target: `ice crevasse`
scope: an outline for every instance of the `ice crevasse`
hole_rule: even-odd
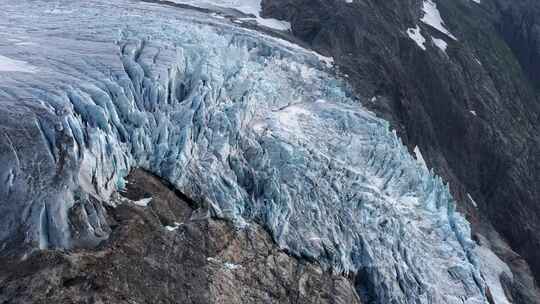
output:
[[[6,252],[22,244],[29,248],[71,247],[96,243],[107,237],[102,205],[121,186],[131,167],[143,167],[167,180],[189,196],[209,204],[214,215],[235,221],[240,229],[249,229],[248,221],[256,221],[268,229],[279,246],[296,255],[312,259],[335,271],[360,272],[379,303],[486,303],[485,284],[466,220],[454,210],[453,200],[445,183],[413,158],[387,123],[365,109],[340,80],[331,75],[315,53],[291,44],[200,13],[151,3],[97,1],[19,1],[3,5],[0,15],[0,55],[23,63],[32,70],[0,71],[0,251]],[[83,229],[74,234],[69,211],[77,206],[82,208]]]

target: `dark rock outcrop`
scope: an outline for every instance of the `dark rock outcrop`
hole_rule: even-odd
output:
[[[489,236],[494,251],[511,266],[516,277],[514,292],[521,295],[513,297],[520,303],[539,303],[540,295],[533,279],[540,280],[540,140],[539,134],[540,104],[538,100],[539,28],[540,10],[536,1],[483,0],[480,5],[470,0],[450,1],[436,1],[447,28],[459,39],[454,40],[420,21],[423,14],[421,0],[393,1],[377,1],[365,0],[352,2],[323,0],[264,0],[263,7],[264,15],[291,21],[293,34],[321,52],[334,58],[342,73],[347,76],[359,96],[363,96],[366,105],[391,123],[411,150],[418,145],[429,166],[449,182],[455,198],[461,202],[460,207],[467,215],[475,232]],[[406,30],[418,25],[427,39],[425,52],[406,35]],[[444,40],[449,45],[445,52],[434,44],[431,37]]]
[[[81,249],[70,251],[45,250],[20,258],[3,259],[0,263],[0,303],[361,303],[350,278],[323,271],[317,264],[293,257],[279,250],[266,231],[254,223],[240,230],[231,223],[209,217],[206,209],[164,185],[160,180],[140,170],[136,170],[130,175],[127,190],[118,200],[125,201],[115,208],[109,207],[107,220],[112,227],[110,238],[94,249]],[[151,203],[146,207],[138,206],[124,198],[135,200],[152,197]]]

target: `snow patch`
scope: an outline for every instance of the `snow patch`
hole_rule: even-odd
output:
[[[132,203],[138,206],[145,207],[149,206],[148,205],[152,200],[151,196],[150,198],[146,198],[136,201],[132,201]]]
[[[470,194],[467,194],[467,196],[471,202],[474,207],[477,208],[478,206],[477,204]]]
[[[432,37],[432,40],[435,46],[436,46],[442,51],[445,53],[448,45],[443,39],[440,39]]]
[[[166,230],[171,232],[176,230],[180,227],[181,223],[175,222],[173,226],[165,226],[165,228]]]
[[[455,40],[458,39],[446,29],[444,25],[444,22],[437,7],[436,3],[431,0],[423,0],[423,8],[424,15],[421,19],[422,22],[434,28]]]
[[[407,33],[410,39],[412,39],[422,50],[426,50],[425,44],[426,40],[424,36],[421,33],[421,31],[418,25],[414,28],[411,28],[407,29]]]

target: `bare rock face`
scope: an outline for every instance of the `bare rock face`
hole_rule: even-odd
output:
[[[108,207],[106,220],[111,226],[110,238],[94,249],[81,249],[70,251],[45,250],[23,257],[14,257],[0,261],[0,303],[361,303],[350,278],[324,271],[318,265],[289,255],[279,250],[266,231],[255,223],[239,230],[232,223],[210,218],[206,209],[164,185],[159,179],[137,169],[129,177],[129,183],[123,197],[118,197],[118,207]],[[150,203],[144,208],[144,199],[152,197]]]

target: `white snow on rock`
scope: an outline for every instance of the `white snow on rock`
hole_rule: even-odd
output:
[[[24,61],[21,61],[17,60],[4,56],[0,55],[0,72],[14,72],[35,73],[37,70],[37,68],[31,65]]]
[[[239,20],[254,20],[259,24],[266,27],[282,31],[286,31],[291,29],[291,26],[289,22],[279,20],[272,18],[262,18],[260,15],[262,9],[261,4],[261,0],[167,0],[175,3],[191,5],[191,6],[203,8],[225,8],[234,9],[248,15],[253,15],[255,18],[242,18]]]
[[[167,226],[169,225],[165,226],[165,229],[170,232],[175,231],[180,227],[181,223],[175,222],[173,226]]]
[[[145,207],[147,207],[150,202],[152,201],[152,200],[151,196],[150,198],[145,198],[137,201],[133,201],[133,205],[134,204],[138,206]]]
[[[478,206],[477,204],[470,194],[467,194],[468,197],[474,207],[477,208]]]
[[[165,226],[165,229],[172,232],[173,231],[177,230],[178,228],[178,226]]]
[[[444,22],[437,7],[436,3],[431,0],[423,0],[423,8],[424,15],[421,19],[422,22],[434,28],[455,40],[458,39],[446,29],[444,25]]]
[[[421,33],[421,31],[418,25],[414,28],[411,28],[407,29],[407,33],[410,39],[412,39],[422,50],[426,50],[425,44],[426,40],[424,36]]]
[[[432,37],[432,40],[435,46],[436,46],[442,51],[445,53],[448,45],[443,39],[440,39]]]

